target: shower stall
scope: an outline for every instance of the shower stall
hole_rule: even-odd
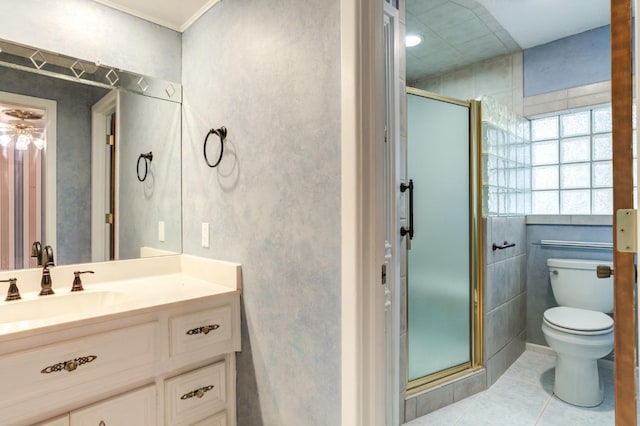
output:
[[[408,245],[407,336],[407,379],[409,392],[478,366],[482,365],[481,309],[478,309],[482,293],[480,268],[481,252],[479,240],[481,220],[479,157],[478,147],[480,102],[474,101],[463,101],[441,96],[415,89],[407,89],[408,121],[407,166],[411,187],[409,216],[413,221],[413,235]]]
[[[485,271],[499,258],[506,266],[509,253],[492,251],[491,242],[501,236],[499,227],[483,229],[487,223],[524,225],[523,215],[530,209],[530,148],[526,122],[489,97],[476,101],[464,101],[410,88],[407,92],[407,180],[409,188],[409,215],[413,223],[412,236],[407,245],[407,336],[406,357],[407,399],[458,378],[476,376],[476,383],[491,384],[498,372],[489,377],[482,367],[510,343],[494,338],[500,334],[500,318],[505,318],[494,296],[485,301],[485,293],[497,293],[501,284],[490,273],[488,280]],[[497,218],[492,222],[494,216],[511,216],[507,218]],[[518,253],[525,249],[519,242]]]

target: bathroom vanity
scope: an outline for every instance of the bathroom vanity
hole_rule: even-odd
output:
[[[69,292],[78,264],[51,268],[54,295],[38,297],[41,269],[33,269],[0,273],[0,280],[16,276],[22,300],[0,302],[0,423],[8,425],[37,424],[51,426],[76,425],[210,425],[231,426],[236,424],[235,389],[235,352],[240,350],[240,311],[241,265],[182,255],[80,265],[82,270],[93,270],[94,274],[82,276],[84,291]]]

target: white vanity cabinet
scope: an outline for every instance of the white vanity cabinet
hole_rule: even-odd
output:
[[[148,386],[142,389],[126,393],[71,412],[63,416],[39,424],[36,426],[111,426],[122,425],[157,426],[156,386]]]
[[[176,301],[176,295],[183,295],[188,283],[186,279],[171,295],[171,302],[67,323],[28,330],[10,338],[0,335],[0,424],[5,425],[74,426],[166,425],[177,426],[197,425],[236,426],[235,353],[240,350],[240,291],[238,287]],[[198,281],[191,284],[201,290],[203,282]],[[179,276],[171,275],[168,279],[181,281]],[[157,289],[158,277],[152,283]]]
[[[157,397],[155,385],[153,385],[106,400],[81,409],[75,410],[70,413],[69,420],[70,426],[113,426],[122,425],[153,426],[157,426],[157,408],[156,401]]]

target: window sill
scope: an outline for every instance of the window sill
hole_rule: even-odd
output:
[[[612,215],[526,215],[526,225],[570,225],[603,226],[613,226],[613,219]]]

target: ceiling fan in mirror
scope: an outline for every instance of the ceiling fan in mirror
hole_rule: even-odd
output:
[[[4,109],[2,112],[2,120],[0,130],[0,146],[5,147],[9,146],[13,142],[15,145],[15,149],[22,151],[27,150],[30,144],[33,144],[36,149],[41,150],[45,147],[44,132],[44,128],[40,125],[44,115],[42,112],[23,109]],[[5,121],[6,117],[14,118]]]

